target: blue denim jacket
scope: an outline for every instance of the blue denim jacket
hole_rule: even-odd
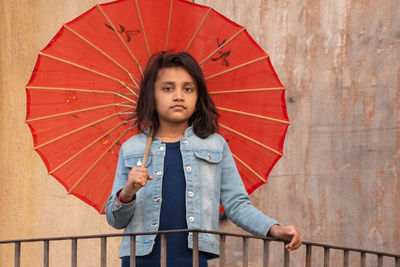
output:
[[[277,221],[266,216],[252,205],[238,172],[233,158],[229,148],[223,137],[218,134],[213,134],[202,140],[193,133],[192,126],[185,130],[185,135],[180,142],[186,185],[186,208],[187,224],[189,229],[197,229],[217,231],[219,219],[219,208],[221,202],[228,218],[240,227],[253,234],[265,236],[273,224],[277,224]],[[146,186],[140,189],[131,203],[119,203],[117,194],[125,186],[130,169],[141,164],[147,140],[147,134],[138,134],[125,142],[121,148],[113,188],[106,207],[106,217],[109,224],[118,229],[125,229],[125,233],[157,231],[160,217],[162,181],[165,152],[166,148],[159,138],[153,139],[150,152],[145,166],[154,179],[147,182]],[[199,250],[219,255],[219,242],[216,235],[199,233]],[[136,237],[136,252],[138,256],[149,254],[152,250],[155,238],[154,234]],[[123,237],[120,247],[120,257],[129,256],[130,252],[130,242],[128,237]],[[188,237],[188,244],[191,249],[194,241],[191,232]]]

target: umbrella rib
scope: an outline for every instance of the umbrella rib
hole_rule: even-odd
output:
[[[264,91],[272,91],[285,90],[285,87],[273,87],[269,88],[261,88],[245,89],[233,90],[219,91],[209,92],[210,95],[215,94],[235,93],[247,92]]]
[[[242,32],[247,28],[245,27],[243,27],[225,42],[221,45],[207,57],[198,64],[201,65],[210,58],[217,52],[227,45],[229,43],[234,39]]]
[[[79,92],[90,93],[94,93],[111,94],[121,96],[119,95],[132,96],[137,96],[137,94],[135,93],[131,94],[123,93],[118,93],[111,91],[93,90],[81,89],[67,88],[53,87],[35,86],[26,86],[27,89],[41,90],[58,91],[66,91]]]
[[[258,178],[264,182],[265,183],[267,182],[264,178],[255,171],[248,165],[242,160],[236,156],[236,155],[232,153],[232,156],[244,166],[250,171]]]
[[[173,0],[171,0],[170,5],[169,15],[168,22],[167,34],[165,47],[165,51],[167,50],[168,46],[169,37],[170,31],[171,18],[172,14],[173,4]]]
[[[290,122],[286,120],[282,120],[270,117],[260,115],[256,114],[250,113],[245,112],[231,109],[220,107],[216,107],[217,109],[229,112],[243,115],[248,116],[259,118],[272,121],[281,123],[286,124],[290,124]]]
[[[143,71],[141,67],[141,66],[132,52],[127,45],[118,32],[111,21],[100,6],[99,4],[95,5],[98,7],[100,11],[108,22],[112,27],[114,31],[124,46],[127,50],[130,55],[134,60],[136,64],[137,64],[142,75],[143,75]]]
[[[70,111],[68,112],[60,113],[42,117],[27,120],[24,122],[28,123],[40,120],[52,118],[60,116],[68,115],[72,114],[77,113],[94,110],[97,109],[105,108],[113,106],[124,106],[124,104],[131,103],[132,101],[128,102],[123,102],[110,104],[99,106],[92,107],[83,109]],[[129,107],[133,107],[135,106],[131,106]]]
[[[145,41],[145,43],[147,51],[149,57],[151,56],[149,47],[147,37],[145,31],[143,22],[141,16],[140,10],[138,5],[137,0],[135,0],[135,2],[138,14],[139,19],[142,29]]]
[[[191,45],[195,37],[199,31],[207,17],[212,9],[211,7],[210,7],[207,12],[205,16],[203,18],[198,27],[193,35],[186,48],[184,51],[187,52],[187,51]]]
[[[100,140],[109,134],[117,128],[126,123],[129,122],[128,120],[126,121],[124,121],[115,126],[111,129],[105,133],[88,145],[75,154],[71,157],[65,161],[49,172],[49,174],[53,174],[56,171],[61,168],[68,163],[78,156],[84,152]]]
[[[208,77],[206,77],[206,80],[211,79],[224,74],[226,73],[237,69],[259,61],[265,59],[269,57],[268,55],[261,57],[250,61],[234,67],[228,69],[219,73],[214,74]]]
[[[125,99],[129,101],[133,101],[133,100],[125,96],[118,93],[116,93],[114,94]]]
[[[106,117],[102,118],[98,120],[82,126],[74,130],[57,137],[42,144],[38,146],[34,147],[35,150],[54,142],[65,137],[75,133],[92,126],[106,120],[121,114],[118,112]],[[124,112],[133,108],[129,108],[122,111],[120,112]]]
[[[87,175],[100,161],[112,147],[114,147],[117,142],[119,142],[119,141],[127,132],[133,128],[133,126],[131,126],[106,150],[94,163],[80,178],[71,188],[68,193],[70,194],[75,188]]]
[[[92,43],[87,39],[72,29],[68,26],[64,24],[63,26],[77,36],[95,49],[106,57],[111,61],[118,66],[129,75],[132,80],[135,84],[135,86],[138,86],[137,82],[135,82],[140,80],[137,78],[132,74],[124,67],[114,59],[98,47]]]
[[[240,136],[258,145],[259,145],[264,148],[280,156],[282,156],[282,153],[260,142],[235,130],[228,127],[222,124],[219,124],[219,126]]]
[[[108,201],[107,197],[100,211],[100,215],[101,214],[105,211],[105,208],[108,202]],[[112,191],[112,187],[109,191],[108,195],[110,195]]]
[[[60,58],[41,52],[39,54],[53,59],[79,68],[86,70],[101,76],[112,80],[120,83],[126,86],[129,85],[130,87],[134,87],[133,85],[126,83],[116,78],[100,72],[86,67],[75,63],[64,59]]]

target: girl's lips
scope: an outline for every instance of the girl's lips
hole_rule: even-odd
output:
[[[175,105],[170,108],[172,109],[176,109],[181,110],[182,109],[186,109],[185,106],[181,105]]]

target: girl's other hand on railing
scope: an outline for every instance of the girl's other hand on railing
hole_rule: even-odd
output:
[[[276,225],[271,226],[270,231],[269,229],[268,235],[279,239],[290,241],[291,242],[284,247],[289,251],[291,251],[295,250],[301,246],[302,242],[301,243],[300,233],[296,226],[292,225],[286,226],[281,226],[276,224]]]

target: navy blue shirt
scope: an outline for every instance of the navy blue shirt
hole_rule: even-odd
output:
[[[186,187],[185,176],[184,176],[182,156],[180,150],[180,141],[173,143],[166,143],[166,155],[164,161],[164,172],[162,184],[162,197],[159,230],[166,230],[187,229],[185,197]],[[192,250],[188,248],[188,233],[167,234],[167,266],[172,267],[178,266],[181,267],[192,267]],[[136,257],[136,263],[138,267],[143,266],[150,267],[160,267],[161,244],[159,234],[155,239],[155,243],[152,251],[149,255]],[[207,267],[207,257],[205,253],[199,252],[199,267]],[[124,257],[122,265],[124,267],[129,265],[129,257]],[[128,265],[124,265],[125,261]]]

